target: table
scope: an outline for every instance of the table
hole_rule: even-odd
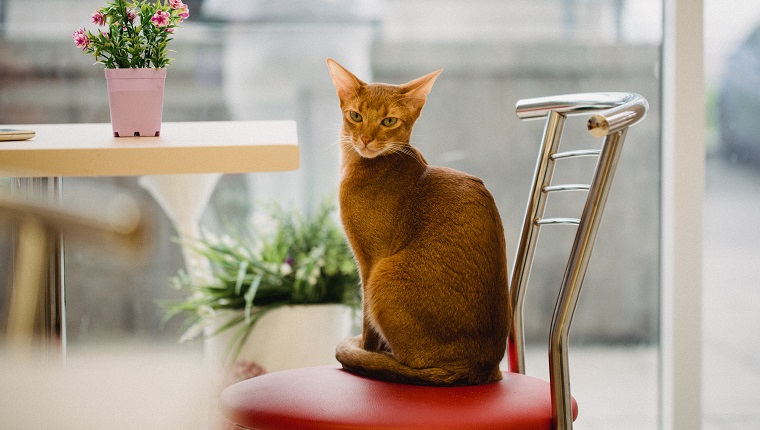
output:
[[[213,122],[164,122],[159,137],[114,137],[110,124],[52,124],[6,125],[1,127],[35,130],[36,135],[32,140],[0,142],[0,177],[16,178],[12,184],[13,193],[37,196],[55,202],[59,201],[63,176],[127,176],[177,174],[270,172],[296,170],[300,164],[295,121],[217,121]],[[54,245],[49,264],[48,287],[45,292],[44,335],[48,342],[61,345],[65,349],[65,295],[63,271],[63,237],[49,238]]]
[[[203,173],[232,173],[265,172],[294,170],[299,167],[299,154],[295,121],[263,121],[221,122],[187,122],[163,123],[160,137],[113,137],[110,124],[73,124],[9,125],[2,128],[18,128],[35,130],[35,139],[24,141],[0,142],[0,177],[124,176],[155,174]]]

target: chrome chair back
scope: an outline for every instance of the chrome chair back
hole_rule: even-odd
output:
[[[549,351],[553,425],[555,429],[572,429],[572,400],[570,392],[568,357],[568,338],[570,328],[604,208],[628,128],[645,118],[648,108],[646,99],[634,93],[585,93],[520,100],[516,107],[517,116],[522,119],[546,118],[546,123],[521,232],[511,279],[511,298],[513,306],[513,325],[508,342],[509,371],[525,374],[523,305],[540,229],[544,226],[557,225],[576,225],[577,229],[553,314],[550,332]],[[586,126],[593,137],[604,138],[601,149],[576,150],[560,152],[559,148],[564,124],[568,116],[593,113]],[[555,161],[586,156],[598,156],[592,181],[589,185],[569,184],[552,185]],[[554,192],[588,190],[585,206],[579,218],[544,218],[547,199]]]

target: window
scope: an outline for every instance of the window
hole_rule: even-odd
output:
[[[337,137],[341,117],[324,59],[332,56],[364,80],[400,83],[444,67],[415,130],[415,142],[431,164],[445,165],[482,177],[495,196],[505,224],[510,262],[515,249],[542,128],[541,122],[520,122],[514,114],[514,103],[521,98],[592,91],[628,91],[643,94],[652,106],[648,118],[629,133],[573,327],[570,352],[573,389],[582,407],[578,425],[587,428],[611,428],[608,423],[623,420],[633,428],[656,427],[659,324],[659,244],[662,6],[660,1],[585,0],[439,1],[365,0],[240,2],[253,7],[231,16],[232,1],[188,0],[192,15],[173,41],[174,61],[168,74],[164,121],[297,119],[303,160],[300,172],[268,175],[230,175],[222,177],[200,223],[214,232],[226,228],[226,223],[245,223],[253,205],[273,199],[307,210],[336,190],[338,178]],[[0,50],[0,123],[7,124],[105,122],[109,120],[103,72],[77,50],[68,35],[77,27],[89,25],[88,16],[103,2],[94,0],[0,0]],[[180,332],[177,320],[161,326],[163,311],[155,302],[178,299],[167,280],[183,266],[181,251],[171,239],[178,233],[156,205],[157,249],[152,260],[130,268],[85,247],[67,249],[66,271],[69,341],[72,348],[93,346],[99,342],[125,340],[149,344],[174,343]],[[555,243],[544,233],[526,301],[529,372],[546,376],[545,347],[548,325],[562,272],[555,250],[572,242],[572,233],[562,232]],[[571,122],[565,140],[567,146],[592,144],[579,121]],[[97,179],[127,187],[150,198],[134,178]],[[41,17],[25,13],[31,7],[56,11]],[[642,414],[627,415],[633,403]],[[70,179],[67,186],[91,179]]]
[[[705,0],[705,76],[708,107],[708,129],[704,212],[703,323],[703,391],[704,400],[703,421],[705,429],[733,428],[752,428],[760,418],[755,406],[760,398],[756,363],[760,354],[760,345],[749,329],[760,321],[756,308],[760,297],[756,287],[760,273],[757,263],[760,253],[760,229],[755,221],[760,215],[757,203],[760,197],[760,137],[757,118],[760,114],[760,29],[760,11],[752,1],[735,2],[728,10],[717,0]]]

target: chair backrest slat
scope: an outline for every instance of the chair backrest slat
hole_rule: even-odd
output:
[[[581,219],[577,218],[561,218],[558,217],[554,218],[542,218],[535,221],[535,224],[539,226],[544,225],[579,225]]]
[[[599,156],[601,150],[596,150],[590,149],[592,150],[581,150],[569,151],[558,153],[552,154],[551,157],[554,160],[566,158],[571,158],[589,156]]]

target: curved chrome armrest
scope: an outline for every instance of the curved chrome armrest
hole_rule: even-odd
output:
[[[647,100],[643,97],[636,94],[631,94],[637,96],[632,100],[619,106],[615,107],[594,115],[588,120],[587,127],[589,132],[596,137],[603,137],[614,133],[636,124],[642,120],[646,115],[649,107]]]
[[[589,119],[587,127],[590,133],[596,137],[602,137],[621,130],[637,123],[645,117],[649,106],[647,100],[638,94],[632,93],[611,92],[607,93],[584,93],[526,99],[518,101],[516,108],[517,116],[521,119],[528,119],[543,118],[553,111],[566,116],[598,112]]]

